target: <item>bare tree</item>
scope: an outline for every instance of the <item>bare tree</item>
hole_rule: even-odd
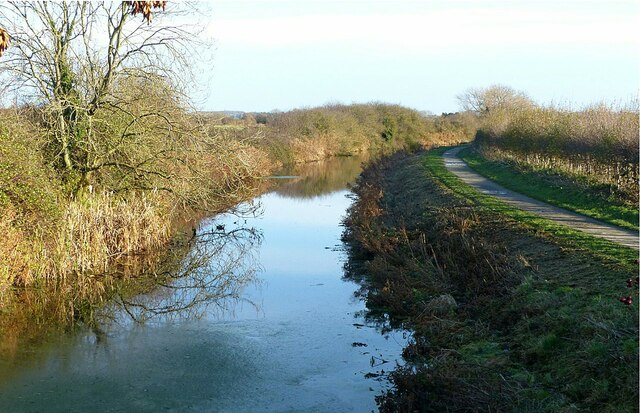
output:
[[[523,92],[517,91],[510,87],[501,85],[495,85],[485,88],[472,88],[457,96],[457,98],[463,110],[477,113],[482,115],[498,109],[521,109],[533,107],[535,106],[534,102]]]
[[[153,117],[155,127],[167,133],[175,128],[174,120],[164,107],[156,104],[146,106],[140,103],[140,97],[125,93],[126,85],[134,84],[137,92],[153,83],[164,83],[164,93],[171,91],[175,108],[186,103],[183,93],[190,80],[190,60],[200,43],[198,39],[199,27],[178,23],[186,13],[195,11],[188,5],[174,1],[165,10],[166,2],[130,2],[10,2],[0,6],[0,24],[11,36],[12,44],[0,61],[0,78],[23,102],[38,108],[46,127],[50,131],[51,157],[77,189],[89,184],[95,171],[110,167],[137,176],[160,172],[149,168],[151,160],[126,164],[113,156],[132,142],[140,132],[143,121]],[[143,19],[133,18],[137,13],[143,14]],[[151,22],[151,13],[158,17]]]

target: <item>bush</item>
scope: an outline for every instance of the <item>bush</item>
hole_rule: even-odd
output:
[[[40,149],[44,146],[43,131],[32,124],[24,116],[8,110],[0,111],[0,212],[5,213],[12,209],[17,221],[24,224],[47,220],[54,220],[60,215],[59,200],[62,196],[60,189],[60,184],[52,168],[45,164],[45,160]]]
[[[371,103],[347,105],[333,104],[317,108],[293,110],[261,117],[266,126],[261,125],[255,129],[241,129],[232,131],[224,130],[240,140],[248,139],[253,144],[270,153],[271,158],[283,164],[300,163],[320,160],[333,156],[351,156],[366,152],[381,153],[389,153],[401,149],[415,149],[420,147],[471,141],[474,129],[469,127],[471,117],[451,113],[448,117],[427,117],[414,110],[397,105]],[[257,133],[264,137],[258,140],[251,140],[250,136]]]

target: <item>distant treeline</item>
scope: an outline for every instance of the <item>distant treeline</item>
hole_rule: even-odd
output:
[[[246,113],[243,117],[208,114],[204,118],[209,120],[211,133],[221,133],[250,141],[255,146],[269,153],[271,159],[284,164],[299,163],[319,160],[334,156],[347,156],[367,152],[390,152],[395,150],[464,142],[471,140],[475,132],[476,120],[471,113],[444,114],[440,116],[427,116],[417,111],[397,105],[371,103],[367,104],[341,105],[337,104],[316,108],[292,110],[288,112],[268,113]]]

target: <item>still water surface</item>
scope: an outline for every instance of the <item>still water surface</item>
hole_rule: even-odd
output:
[[[148,319],[145,323],[126,322],[127,313],[117,305],[110,307],[112,321],[105,321],[100,333],[87,329],[25,347],[19,357],[0,361],[0,412],[160,412],[263,412],[267,411],[366,412],[375,410],[374,397],[386,387],[385,381],[372,376],[394,367],[407,340],[398,332],[383,335],[361,316],[365,306],[354,295],[359,285],[342,279],[345,256],[340,243],[341,221],[349,204],[347,185],[359,172],[359,160],[346,158],[292,172],[298,178],[282,179],[277,189],[256,199],[257,213],[242,215],[222,215],[203,222],[197,233],[240,234],[253,230],[260,242],[215,247],[210,259],[228,261],[211,266],[212,270],[232,274],[231,282],[240,282],[240,299],[192,307],[182,315],[178,312]],[[184,298],[184,291],[147,294],[130,302],[163,305]],[[244,272],[250,275],[250,282],[241,282]],[[189,289],[187,295],[193,298],[199,290]]]

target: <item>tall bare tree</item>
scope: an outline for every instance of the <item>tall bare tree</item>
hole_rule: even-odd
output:
[[[457,96],[457,98],[463,110],[473,112],[482,115],[498,109],[520,109],[529,108],[535,106],[534,102],[523,92],[517,91],[510,87],[501,85],[495,85],[485,88],[472,88]]]
[[[184,103],[180,96],[190,79],[190,60],[201,43],[198,39],[199,28],[188,24],[180,24],[186,14],[194,11],[192,6],[177,2],[122,2],[11,2],[0,5],[0,24],[11,36],[11,44],[0,61],[0,78],[10,93],[38,109],[50,134],[52,157],[57,165],[78,188],[90,184],[94,171],[109,167],[141,177],[150,172],[149,161],[130,163],[116,156],[140,133],[140,123],[154,117],[154,126],[165,133],[174,127],[175,119],[158,104],[140,105],[140,95],[134,96],[127,92],[127,85],[135,85],[135,91],[142,92],[152,83],[162,83],[165,92],[171,90],[174,107]],[[157,18],[151,21],[152,12]],[[112,116],[103,116],[108,111]],[[157,95],[157,88],[151,94]]]

